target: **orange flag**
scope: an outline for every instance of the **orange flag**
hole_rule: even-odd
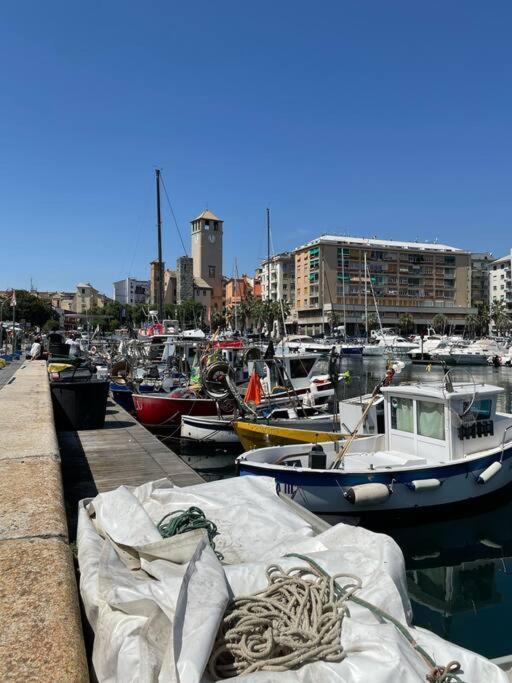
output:
[[[262,394],[262,389],[260,380],[259,376],[255,370],[253,370],[249,382],[246,392],[244,401],[247,402],[251,401],[258,406],[261,402]]]

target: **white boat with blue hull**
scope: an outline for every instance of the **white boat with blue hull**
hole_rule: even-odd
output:
[[[360,515],[369,512],[394,512],[424,509],[470,501],[499,490],[512,482],[512,415],[496,412],[497,399],[504,389],[487,384],[477,385],[471,382],[452,385],[448,375],[442,383],[392,386],[381,388],[384,399],[385,433],[346,441],[265,448],[246,452],[237,459],[240,475],[264,475],[274,477],[279,490],[314,512]]]

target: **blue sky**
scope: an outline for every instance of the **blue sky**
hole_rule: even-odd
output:
[[[324,232],[402,239],[436,239],[473,250],[491,250],[499,257],[512,247],[512,79],[511,2],[354,0],[245,2],[231,0],[183,2],[169,0],[78,2],[28,0],[3,4],[0,38],[0,287],[28,287],[31,277],[39,289],[71,289],[84,279],[110,294],[112,281],[129,275],[148,277],[148,261],[156,255],[154,188],[154,167],[160,165],[187,248],[190,244],[189,220],[207,206],[225,220],[224,272],[231,275],[236,255],[239,271],[252,272],[265,252],[265,207],[271,207],[275,250],[290,249]],[[183,252],[164,197],[164,255],[168,266]]]

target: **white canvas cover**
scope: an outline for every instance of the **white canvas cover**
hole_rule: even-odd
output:
[[[175,487],[165,479],[133,489],[125,487],[99,495],[89,504],[82,503],[79,512],[78,551],[81,576],[80,587],[86,613],[95,634],[93,664],[99,682],[212,683],[206,667],[221,618],[231,597],[260,591],[266,587],[265,567],[275,561],[285,569],[302,563],[296,558],[282,558],[288,552],[307,554],[331,574],[344,572],[360,576],[363,587],[357,594],[406,624],[419,644],[442,666],[455,659],[461,663],[463,682],[507,683],[507,676],[492,663],[425,630],[411,626],[411,610],[406,590],[404,562],[400,549],[390,537],[341,523],[315,537],[310,526],[277,497],[273,479],[247,476],[184,488]],[[357,604],[350,603],[350,616],[344,617],[341,643],[347,655],[341,663],[316,662],[288,672],[259,672],[227,680],[248,683],[368,683],[425,683],[428,667],[397,630]],[[198,505],[217,526],[221,534],[215,539],[216,547],[224,556],[224,565],[216,558],[203,529],[163,540],[155,526],[166,513]]]

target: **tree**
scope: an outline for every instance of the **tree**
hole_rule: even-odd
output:
[[[506,303],[502,300],[497,300],[492,302],[490,313],[490,319],[496,332],[501,335],[507,332],[510,328],[510,319],[507,312]]]
[[[483,336],[488,334],[489,325],[490,321],[489,308],[486,304],[480,303],[477,307],[477,320],[478,322],[477,327],[477,331],[479,335]]]
[[[414,319],[412,315],[408,313],[402,313],[399,317],[399,329],[401,334],[406,335],[411,333],[414,329]]]
[[[479,327],[479,320],[477,315],[467,315],[465,321],[465,327],[470,337],[474,337]]]
[[[371,313],[369,314],[368,315],[366,324],[367,326],[368,332],[379,327],[379,322],[377,317],[375,313]]]
[[[448,326],[448,318],[443,314],[439,313],[434,316],[432,321],[432,325],[435,331],[440,334],[444,334],[447,326]]]
[[[25,290],[16,290],[16,319],[19,321],[24,320],[28,323],[41,327],[49,320],[57,320],[58,316],[49,302],[41,299]],[[12,308],[10,310],[12,315]]]
[[[53,319],[50,319],[45,322],[42,328],[44,332],[50,332],[58,330],[60,326],[58,321]]]
[[[212,310],[210,318],[211,330],[213,332],[219,329],[224,329],[226,322],[226,314],[227,312],[225,308],[221,310],[216,309]]]

